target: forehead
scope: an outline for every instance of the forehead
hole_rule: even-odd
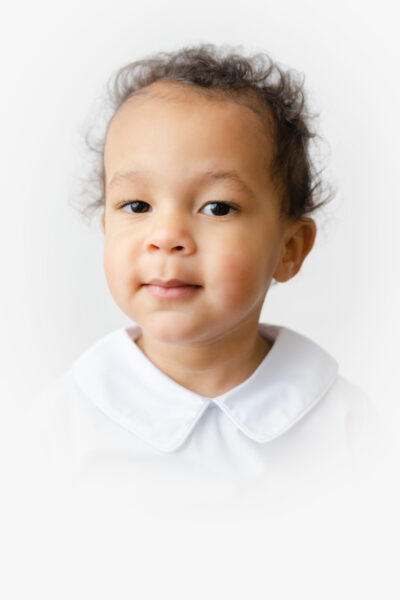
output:
[[[223,90],[218,88],[208,88],[179,81],[169,80],[159,80],[135,91],[117,110],[112,120],[115,121],[127,108],[133,104],[137,107],[146,101],[155,100],[184,105],[186,103],[197,104],[197,108],[202,105],[209,109],[211,103],[214,109],[218,104],[223,106],[226,111],[229,105],[241,106],[246,110],[242,111],[241,119],[252,118],[253,122],[257,121],[259,125],[272,124],[271,112],[266,104],[260,100],[255,91],[249,88],[240,90],[232,89]],[[258,119],[253,119],[256,115]]]
[[[214,166],[239,168],[251,175],[264,173],[272,158],[273,142],[267,109],[243,93],[232,93],[227,97],[225,93],[219,90],[195,87],[179,82],[156,82],[139,90],[119,108],[111,121],[107,131],[104,154],[106,178],[109,182],[116,170],[132,168],[149,168],[153,165],[186,173],[192,169]]]

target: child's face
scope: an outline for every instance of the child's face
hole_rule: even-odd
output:
[[[167,93],[169,98],[152,95],[137,95],[121,107],[110,124],[105,145],[106,205],[102,218],[105,235],[104,264],[107,281],[113,297],[123,312],[142,327],[144,334],[169,343],[191,343],[215,341],[230,332],[257,325],[265,296],[273,277],[287,279],[281,260],[284,253],[287,222],[279,214],[279,199],[266,170],[272,150],[257,117],[246,107],[226,101],[220,102],[199,97],[191,89],[177,90],[167,83],[158,83],[146,89]],[[163,280],[178,279],[197,286],[188,296],[175,299],[155,296],[156,288],[146,285],[154,278]],[[204,177],[205,171],[234,172],[245,182],[248,190],[228,178]],[[145,174],[117,179],[117,173],[128,171],[149,171]],[[237,210],[221,205],[215,202],[232,204]],[[121,208],[123,201],[136,203]]]

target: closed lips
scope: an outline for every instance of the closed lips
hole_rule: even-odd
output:
[[[149,283],[144,285],[150,295],[162,301],[187,301],[195,296],[198,290],[200,290],[202,286],[188,283],[181,280],[171,280],[167,281],[157,280],[151,280]]]
[[[175,279],[173,280],[164,281],[156,279],[151,280],[151,281],[143,285],[154,285],[162,287],[174,287],[185,286],[189,286],[202,287],[196,284],[193,284],[180,280]]]

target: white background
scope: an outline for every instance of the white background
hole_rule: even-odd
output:
[[[131,322],[115,304],[107,288],[102,265],[103,235],[98,221],[88,227],[69,204],[73,188],[84,167],[79,135],[111,74],[123,65],[157,50],[169,50],[200,42],[239,44],[248,52],[265,51],[278,61],[305,74],[312,108],[320,113],[319,130],[330,145],[326,172],[338,189],[336,199],[316,217],[319,228],[317,242],[298,276],[269,290],[261,320],[288,326],[317,341],[338,359],[342,374],[371,393],[382,411],[390,413],[397,394],[397,339],[399,332],[399,254],[396,241],[399,220],[398,167],[399,53],[394,2],[323,2],[315,0],[251,1],[234,5],[228,2],[152,2],[71,0],[63,4],[43,1],[10,4],[1,16],[2,103],[1,118],[2,211],[1,228],[1,314],[2,386],[10,392],[30,393],[66,370],[77,356],[108,331]]]

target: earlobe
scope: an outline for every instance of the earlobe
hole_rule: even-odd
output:
[[[297,274],[301,267],[306,257],[313,247],[315,240],[317,231],[315,221],[310,218],[304,217],[296,222],[289,230],[282,250],[278,265],[273,276],[277,281],[282,282],[289,280]]]

